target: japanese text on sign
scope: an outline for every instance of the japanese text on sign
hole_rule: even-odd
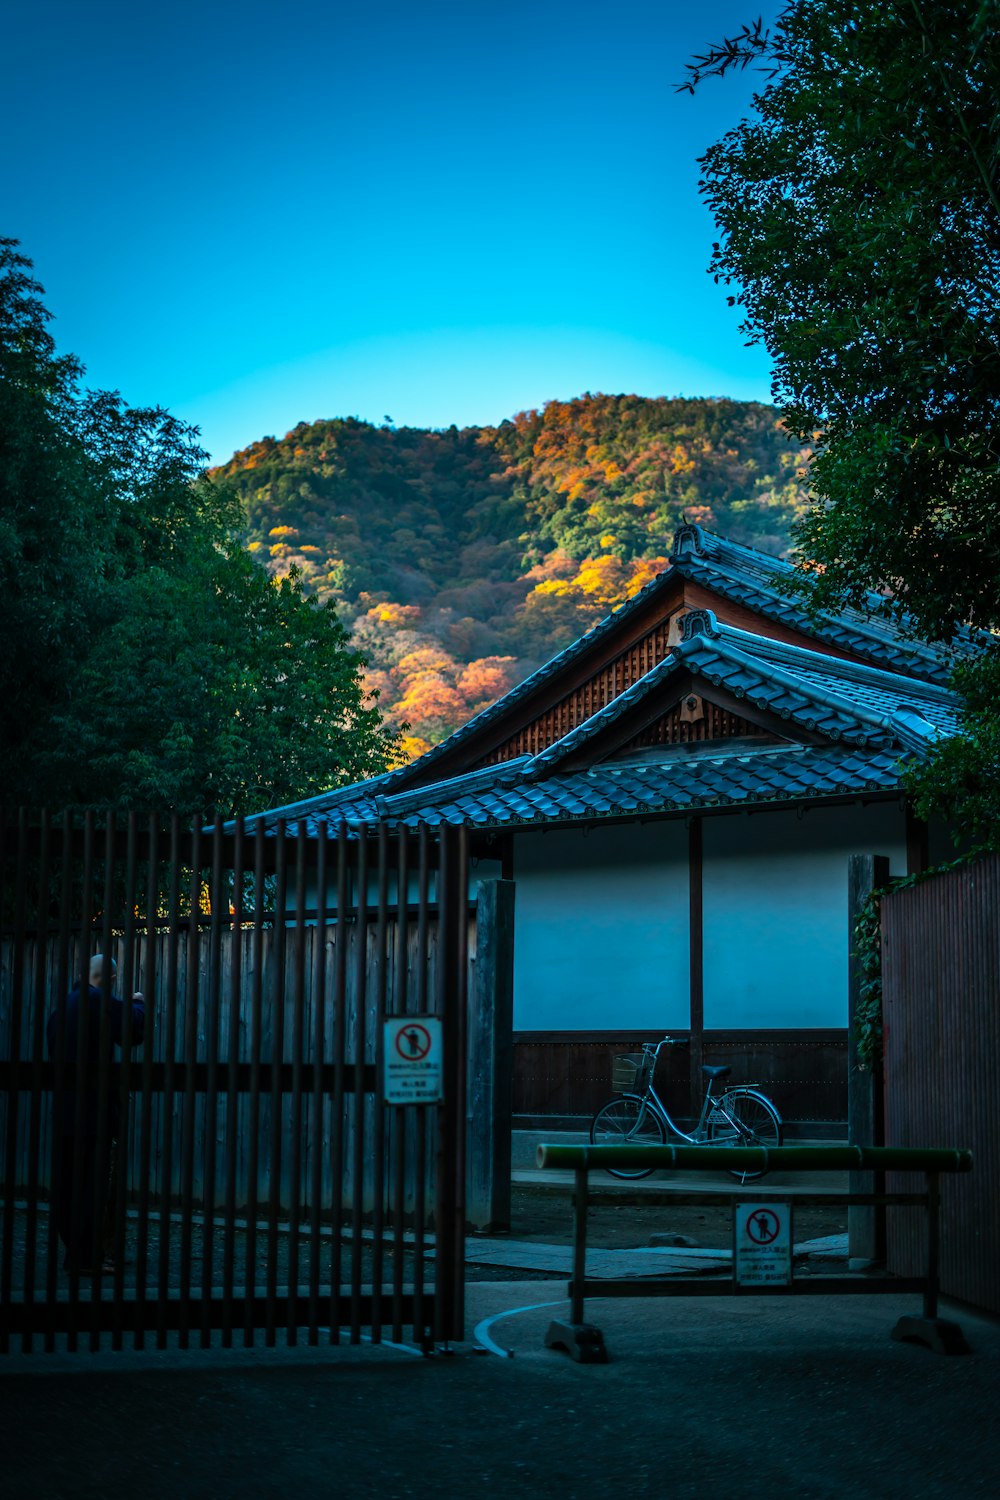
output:
[[[734,1208],[734,1262],[737,1284],[745,1286],[784,1285],[791,1281],[791,1207],[786,1201],[777,1203],[737,1204]]]
[[[388,1018],[384,1023],[385,1102],[391,1104],[428,1104],[443,1100],[443,1050],[442,1025],[440,1017],[424,1016]]]

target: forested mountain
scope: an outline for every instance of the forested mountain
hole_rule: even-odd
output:
[[[297,568],[305,587],[334,602],[369,664],[367,679],[392,721],[409,724],[408,753],[419,753],[487,705],[662,569],[674,529],[685,517],[773,553],[787,550],[791,524],[803,510],[802,449],[788,440],[772,407],[735,401],[587,395],[523,413],[499,426],[436,431],[372,425],[350,418],[299,425],[281,441],[265,437],[213,472],[217,481],[233,481],[245,506],[247,547],[279,575]]]

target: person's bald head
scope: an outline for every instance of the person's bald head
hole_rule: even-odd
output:
[[[113,986],[116,975],[116,961],[112,958],[105,960],[104,954],[96,953],[91,959],[89,969],[89,984],[95,988],[100,988],[103,979],[105,964],[107,962],[110,980]]]

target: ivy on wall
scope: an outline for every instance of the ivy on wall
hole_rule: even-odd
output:
[[[861,908],[855,921],[852,955],[860,970],[860,986],[853,1031],[853,1038],[858,1066],[864,1071],[875,1071],[881,1067],[883,1056],[883,997],[881,931],[881,904],[884,896],[922,883],[927,880],[969,863],[984,851],[977,849],[953,861],[941,863],[915,875],[894,878],[884,885],[873,890]]]

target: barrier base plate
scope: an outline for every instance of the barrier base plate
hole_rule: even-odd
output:
[[[562,1349],[579,1363],[608,1363],[608,1356],[601,1332],[594,1325],[572,1323],[554,1320],[550,1324],[545,1336],[546,1348]]]
[[[943,1319],[909,1316],[902,1316],[892,1330],[892,1338],[900,1341],[921,1343],[937,1353],[948,1355],[970,1353],[970,1348],[959,1325]]]

